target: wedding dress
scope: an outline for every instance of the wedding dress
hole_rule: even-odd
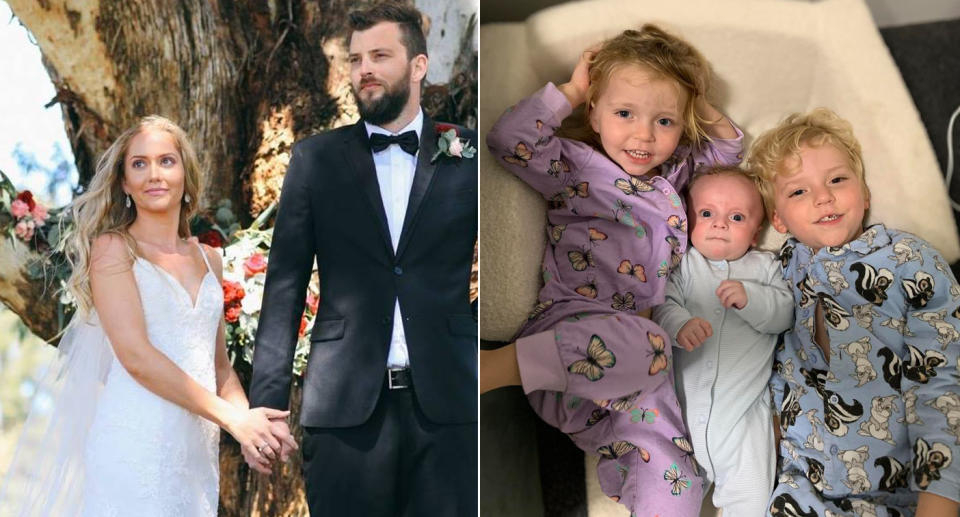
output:
[[[0,497],[0,515],[34,516],[78,516],[207,517],[217,514],[219,479],[218,456],[219,430],[218,426],[150,392],[130,376],[115,357],[94,311],[87,322],[73,322],[61,342],[61,352],[41,388],[49,401],[47,410],[33,406]],[[194,301],[172,274],[140,257],[132,263],[150,343],[209,391],[216,391],[215,356],[216,335],[222,316],[222,290],[203,252],[207,270]]]

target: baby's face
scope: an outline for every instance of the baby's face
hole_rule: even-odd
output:
[[[739,175],[718,174],[706,176],[697,180],[690,191],[689,218],[691,225],[690,236],[693,246],[705,257],[712,260],[736,260],[743,256],[755,242],[764,214],[760,195],[753,181]]]
[[[774,182],[774,211],[771,222],[775,229],[782,233],[789,232],[801,242],[815,250],[825,247],[837,247],[852,241],[862,233],[865,212],[869,205],[869,199],[844,153],[832,145],[824,144],[816,147],[805,145],[800,147],[799,158],[786,159],[783,165],[789,173],[777,175]]]

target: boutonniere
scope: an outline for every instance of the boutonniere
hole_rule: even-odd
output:
[[[439,134],[438,145],[438,150],[431,159],[431,163],[435,162],[441,154],[452,157],[469,159],[475,156],[477,149],[469,144],[469,140],[459,137],[456,128],[452,126],[443,124],[437,124],[436,129]]]

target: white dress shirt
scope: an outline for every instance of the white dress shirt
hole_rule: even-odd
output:
[[[372,152],[382,201],[394,250],[396,252],[402,230],[417,163],[417,156],[408,154],[396,143],[379,152]],[[387,368],[397,368],[409,366],[409,357],[398,299],[395,304],[391,342],[387,361]],[[364,122],[368,135],[375,133],[390,135],[398,135],[411,130],[415,131],[419,140],[422,131],[423,121],[422,111],[418,111],[417,116],[408,124],[397,132],[392,133],[383,128]]]

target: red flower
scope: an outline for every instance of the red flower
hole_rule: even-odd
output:
[[[219,231],[212,229],[202,233],[198,236],[198,240],[202,243],[206,244],[212,247],[221,248],[223,247],[224,241]]]
[[[235,323],[238,321],[241,311],[241,307],[240,303],[233,303],[225,307],[225,320],[230,323]]]
[[[312,314],[316,314],[318,309],[319,301],[319,297],[312,293],[308,292],[306,299],[307,306]]]
[[[443,123],[437,123],[435,126],[436,131],[439,135],[449,130],[453,129],[459,137],[459,133],[456,126],[451,124]]]
[[[303,317],[302,317],[298,335],[302,337],[306,334],[305,333],[307,325],[307,319],[305,313]]]
[[[227,280],[222,280],[222,287],[224,294],[224,305],[227,306],[235,303],[239,303],[245,296],[245,292],[242,285],[240,283]]]
[[[30,210],[33,211],[36,205],[36,203],[33,198],[32,194],[29,190],[25,190],[17,195],[16,199],[21,201],[27,204]]]
[[[254,253],[243,264],[246,278],[248,278],[259,273],[266,271],[267,265],[265,257],[260,253]]]

